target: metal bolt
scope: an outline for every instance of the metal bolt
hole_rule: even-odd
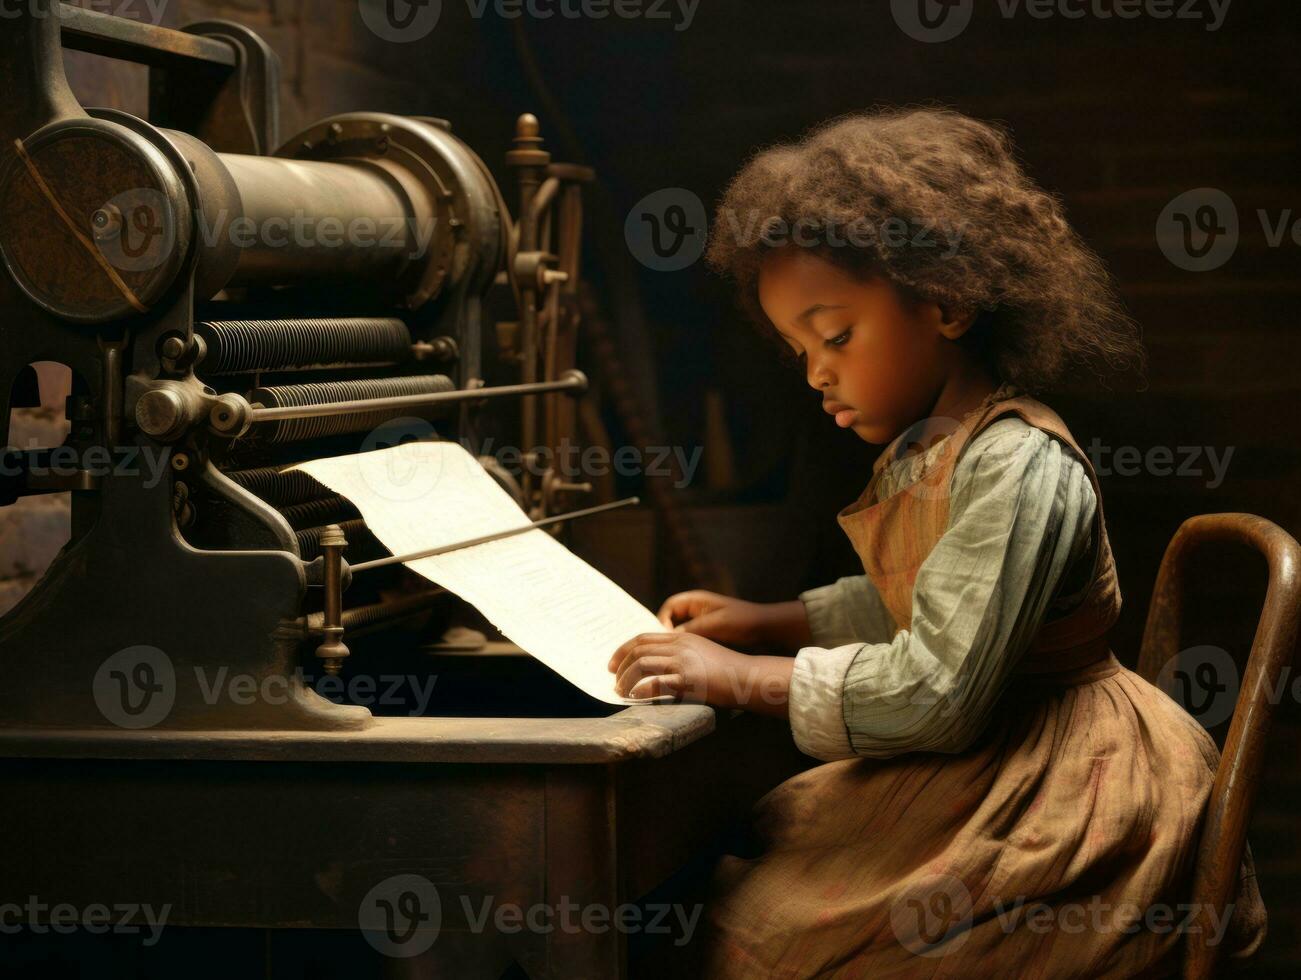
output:
[[[101,241],[114,239],[120,234],[122,219],[121,211],[111,203],[93,212],[91,223],[94,235],[97,240]]]
[[[186,351],[186,345],[183,339],[178,336],[170,336],[163,341],[161,349],[161,354],[163,358],[170,360],[175,360],[181,357]]]

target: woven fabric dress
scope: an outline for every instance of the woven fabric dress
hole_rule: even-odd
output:
[[[909,628],[918,569],[947,528],[950,480],[966,446],[994,421],[1014,415],[1060,442],[1083,466],[1099,503],[1093,516],[1093,576],[1076,608],[1041,625],[976,742],[957,754],[916,752],[885,759],[853,758],[817,766],[777,787],[757,806],[746,856],[725,856],[716,873],[709,915],[708,977],[926,977],[1070,978],[1167,976],[1177,974],[1193,857],[1219,754],[1212,739],[1178,704],[1116,661],[1105,636],[1120,612],[1120,596],[1094,471],[1059,417],[1045,406],[1006,387],[959,423],[916,482],[879,500],[878,484],[890,453],[883,455],[864,494],[838,517],[898,629]],[[1264,937],[1265,915],[1247,854],[1234,910],[1222,920],[1222,940],[1229,956],[1248,956]]]

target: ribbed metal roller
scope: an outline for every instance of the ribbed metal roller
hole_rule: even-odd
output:
[[[455,383],[445,375],[424,375],[419,376],[353,380],[257,388],[249,394],[249,400],[255,404],[270,407],[318,405],[326,403],[447,392],[455,389]],[[377,411],[364,411],[349,415],[325,416],[312,418],[276,420],[258,427],[257,438],[271,443],[281,443],[365,430],[374,427],[391,418],[417,414],[411,410],[384,409]]]
[[[246,490],[274,505],[283,506],[317,499],[328,493],[328,489],[302,470],[284,471],[276,467],[257,467],[225,471],[224,475]]]
[[[410,333],[403,321],[393,318],[320,318],[314,319],[237,320],[195,323],[195,332],[206,344],[206,353],[199,367],[200,374],[213,376],[263,372],[392,365],[410,360],[412,344]]]
[[[358,518],[337,523],[348,541],[347,556],[354,562],[359,551],[366,550],[373,550],[375,542],[364,521]],[[305,561],[311,561],[321,554],[320,539],[329,525],[304,528],[296,532],[300,556]]]
[[[360,515],[356,507],[342,496],[335,495],[280,508],[282,515],[292,528],[297,531],[310,527],[317,527],[357,519]]]

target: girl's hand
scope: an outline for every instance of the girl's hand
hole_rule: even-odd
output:
[[[607,669],[616,674],[615,689],[621,696],[635,698],[669,695],[676,699],[727,707],[743,707],[769,714],[785,715],[793,660],[783,657],[756,657],[731,650],[698,635],[682,632],[641,634],[624,643],[611,658]]]
[[[769,644],[795,649],[811,642],[806,612],[802,601],[763,604],[751,602],[702,590],[695,590],[675,594],[665,601],[659,611],[658,618],[667,627],[708,638],[723,644],[742,647]]]

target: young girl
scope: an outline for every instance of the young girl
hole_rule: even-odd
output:
[[[1147,977],[1176,973],[1196,843],[1218,756],[1211,737],[1171,699],[1119,664],[1106,642],[1121,602],[1094,469],[1059,416],[1025,392],[1044,389],[1074,365],[1139,363],[1143,352],[1098,259],[1069,227],[1058,203],[1021,172],[1005,133],[952,111],[920,110],[849,116],[820,127],[801,142],[760,152],[734,179],[721,205],[708,258],[732,277],[756,321],[790,348],[837,426],[885,449],[862,496],[837,517],[867,572],[768,606],[697,591],[670,597],[659,614],[674,632],[637,636],[618,650],[609,664],[623,694],[675,697],[787,716],[800,749],[826,762],[774,789],[757,807],[752,854],[726,857],[716,874],[708,974],[729,977]],[[1245,957],[1264,937],[1264,913],[1248,866],[1233,913],[1210,922],[1225,950]],[[794,656],[752,656],[733,647],[787,648]]]

